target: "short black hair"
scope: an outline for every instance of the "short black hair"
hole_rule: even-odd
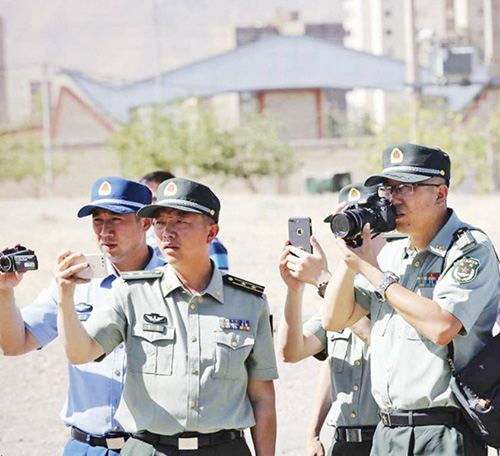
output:
[[[150,172],[144,175],[140,178],[140,182],[143,183],[148,183],[150,182],[159,184],[166,180],[170,179],[175,177],[175,175],[168,171],[158,170],[156,171]]]

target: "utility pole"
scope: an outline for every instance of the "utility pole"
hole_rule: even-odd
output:
[[[500,8],[497,0],[484,0],[485,52],[485,62],[488,67],[488,74],[489,80],[500,77],[500,59],[498,55],[500,51],[500,35],[495,26],[499,26]],[[488,132],[487,155],[487,160],[489,172],[490,192],[495,194],[499,189],[498,179],[497,146],[493,138],[493,132]],[[490,87],[488,91],[488,100],[490,113],[494,112],[499,108],[497,87]]]
[[[404,6],[405,22],[405,47],[406,83],[410,92],[410,142],[418,142],[418,107],[420,103],[419,71],[417,57],[417,45],[415,37],[415,33],[416,29],[415,25],[414,0],[405,0]]]
[[[48,64],[43,62],[42,67],[41,92],[42,98],[42,116],[43,134],[44,156],[45,178],[45,188],[46,196],[51,197],[53,196],[53,162],[52,151],[51,128],[51,117],[50,92],[48,74]]]
[[[154,86],[155,104],[159,104],[163,98],[162,87],[161,75],[162,71],[162,56],[161,33],[161,17],[159,0],[153,0],[153,6],[152,10],[153,18],[154,48],[155,72],[155,82]]]

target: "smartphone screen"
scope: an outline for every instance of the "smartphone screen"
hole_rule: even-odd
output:
[[[309,253],[312,253],[312,246],[310,242],[310,238],[312,234],[312,228],[311,221],[310,217],[290,217],[288,221],[289,239],[292,245],[301,249]]]

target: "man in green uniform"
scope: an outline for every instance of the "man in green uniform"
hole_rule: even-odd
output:
[[[283,317],[279,332],[279,346],[284,362],[296,362],[312,355],[321,360],[328,358],[326,362],[330,375],[320,374],[317,397],[314,403],[313,412],[312,435],[308,435],[307,456],[323,455],[324,451],[319,440],[319,434],[331,404],[329,423],[335,426],[335,438],[329,454],[340,456],[361,456],[370,454],[374,429],[379,420],[378,408],[371,393],[371,387],[369,363],[369,338],[371,327],[369,319],[365,317],[351,327],[339,332],[327,332],[322,328],[320,311],[302,325],[302,297],[305,284],[310,283],[318,288],[318,293],[323,297],[324,289],[331,277],[325,253],[314,236],[310,238],[314,249],[312,254],[286,243],[280,262],[280,273],[288,288]],[[377,191],[376,187],[364,187],[361,182],[344,186],[339,193],[339,202],[349,205],[365,203],[368,197]],[[379,244],[379,250],[383,245],[383,237],[379,236],[375,243]],[[330,222],[330,215],[324,222]],[[329,389],[325,388],[328,379]]]
[[[492,243],[484,233],[462,222],[447,205],[448,188],[450,179],[450,160],[448,155],[439,149],[405,143],[387,147],[383,153],[383,173],[368,178],[364,185],[383,183],[379,193],[392,200],[396,211],[397,231],[408,234],[409,238],[387,244],[377,257],[374,251],[368,225],[363,229],[363,246],[353,249],[340,239],[341,260],[326,290],[322,321],[328,330],[338,330],[351,325],[370,311],[372,320],[371,346],[372,392],[381,410],[381,419],[374,436],[372,455],[486,455],[487,449],[474,435],[463,419],[449,386],[451,372],[447,362],[447,343],[454,342],[456,368],[461,368],[488,342],[495,319],[499,290],[499,275],[497,261]]]
[[[73,364],[101,358],[124,340],[127,350],[127,374],[123,396],[116,415],[123,427],[133,435],[122,450],[122,455],[181,455],[186,454],[227,456],[251,454],[243,437],[243,429],[250,428],[257,455],[274,455],[276,431],[276,418],[273,380],[277,375],[268,308],[262,287],[226,274],[222,275],[209,259],[209,245],[218,233],[219,200],[207,186],[185,179],[175,178],[163,182],[158,189],[158,201],[137,213],[141,217],[153,217],[155,231],[162,252],[169,264],[162,269],[125,274],[114,286],[108,304],[87,321],[85,327],[76,319],[67,291],[75,284],[72,276],[82,268],[78,265],[72,265],[58,276],[61,298],[60,327],[68,357]],[[62,261],[72,262],[71,254]]]

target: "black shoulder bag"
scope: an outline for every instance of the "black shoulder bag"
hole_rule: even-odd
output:
[[[460,407],[464,417],[476,435],[489,446],[500,449],[500,334],[498,334],[479,352],[472,359],[466,366],[459,371],[456,370],[454,360],[454,350],[453,341],[448,344],[448,361],[451,367],[452,375],[450,382],[451,389]],[[466,247],[475,241],[467,228],[463,228],[455,233],[454,240],[461,246]],[[469,242],[465,239],[469,235]]]

